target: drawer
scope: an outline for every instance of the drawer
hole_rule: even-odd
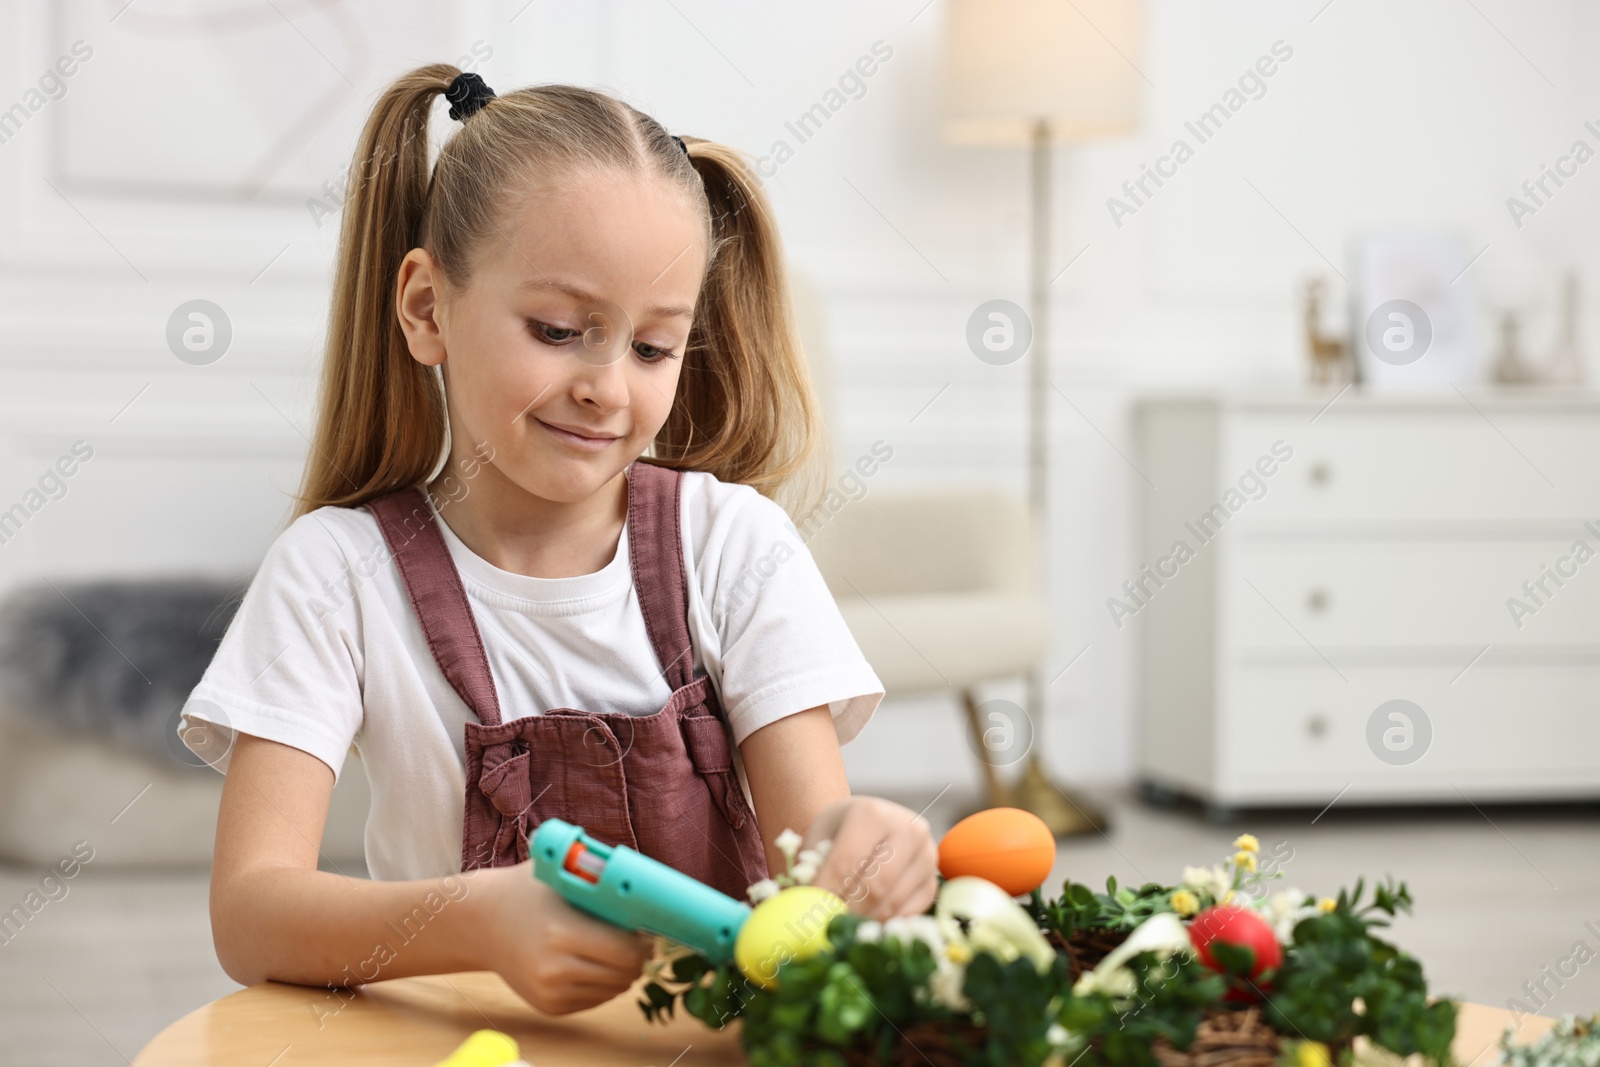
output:
[[[1307,642],[1329,654],[1340,648],[1424,648],[1455,645],[1476,651],[1485,645],[1600,644],[1600,536],[1578,526],[1570,538],[1489,542],[1402,541],[1297,543],[1241,542],[1232,554],[1224,577],[1226,633],[1235,650],[1279,649],[1306,650]],[[1580,541],[1590,558],[1581,563],[1573,549]]]
[[[1313,423],[1297,415],[1241,412],[1228,419],[1219,460],[1217,500],[1226,510],[1212,520],[1242,531],[1282,529],[1334,531],[1372,525],[1452,527],[1480,523],[1523,529],[1537,524],[1572,523],[1600,515],[1600,419],[1588,408],[1479,407],[1481,415],[1465,402],[1388,410],[1386,405],[1334,406]],[[1249,477],[1262,456],[1272,476]]]
[[[1232,671],[1220,695],[1216,792],[1223,801],[1273,800],[1329,802],[1344,788],[1348,800],[1429,799],[1461,804],[1463,793],[1472,800],[1600,794],[1600,658],[1584,663],[1492,651],[1453,683],[1460,668],[1444,662],[1379,666],[1341,665],[1346,681],[1318,661]],[[1380,758],[1368,737],[1373,714],[1393,700],[1407,700],[1422,711],[1412,721],[1408,747],[1405,721],[1390,718],[1391,707],[1379,717],[1383,730],[1400,730],[1390,736],[1391,759]]]

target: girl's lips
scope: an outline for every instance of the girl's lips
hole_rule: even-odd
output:
[[[603,450],[611,444],[617,438],[593,438],[580,435],[558,428],[535,418],[535,420],[558,440],[576,449],[591,452],[598,452]]]

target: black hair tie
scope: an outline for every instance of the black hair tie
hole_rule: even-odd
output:
[[[476,73],[462,72],[455,77],[445,91],[444,95],[451,104],[449,115],[451,119],[464,122],[497,95]]]
[[[672,139],[678,146],[686,157],[690,156],[689,150],[682,138],[676,135],[671,135]]]

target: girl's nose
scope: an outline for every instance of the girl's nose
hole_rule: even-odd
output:
[[[585,349],[573,372],[572,392],[578,400],[591,402],[602,410],[610,411],[625,407],[629,401],[628,363],[625,350],[619,354],[611,352],[602,353],[594,349]]]

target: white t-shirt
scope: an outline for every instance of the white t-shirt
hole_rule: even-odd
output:
[[[372,878],[391,880],[442,876],[459,870],[465,785],[464,724],[472,714],[437,667],[375,519],[366,508],[323,507],[299,518],[274,541],[203,678],[192,693],[178,730],[225,774],[232,729],[292,746],[319,758],[338,775],[348,751],[355,747],[372,785],[372,805],[365,831],[366,859]],[[774,720],[828,704],[841,744],[857,735],[882,699],[883,687],[852,637],[803,540],[783,509],[748,485],[724,483],[707,472],[682,474],[681,511],[695,677],[708,673],[726,712],[735,744]],[[613,561],[592,574],[550,579],[502,571],[468,549],[434,512],[467,592],[506,721],[560,707],[649,715],[659,710],[671,696],[650,642],[632,577],[626,523]]]

